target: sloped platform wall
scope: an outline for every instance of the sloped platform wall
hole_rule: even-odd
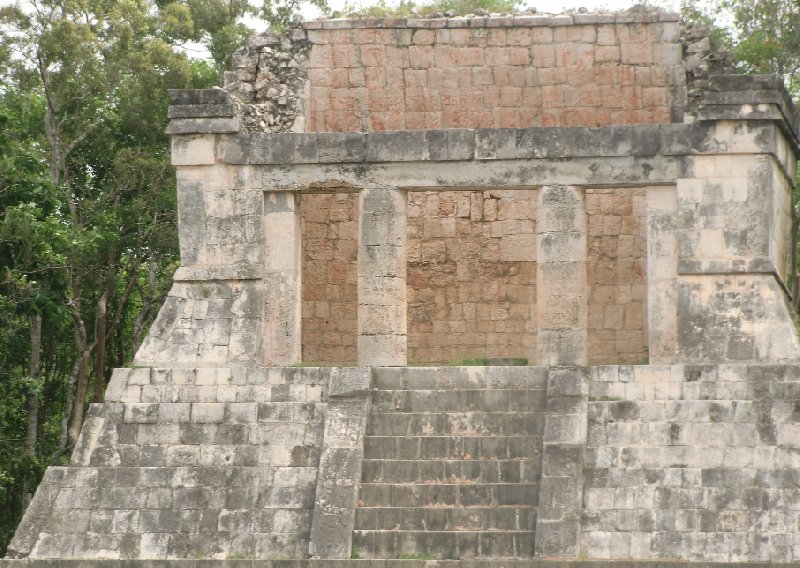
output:
[[[106,404],[93,407],[70,466],[49,469],[9,549],[14,557],[47,558],[149,559],[350,557],[357,507],[392,507],[363,493],[379,458],[368,439],[414,416],[415,404],[427,407],[432,418],[449,416],[453,435],[477,441],[495,436],[484,457],[475,452],[414,455],[413,459],[433,466],[436,459],[496,461],[497,440],[523,427],[520,413],[507,414],[514,400],[530,400],[530,424],[523,456],[505,458],[527,460],[536,474],[517,486],[535,512],[528,549],[477,549],[477,556],[628,558],[781,562],[799,559],[798,510],[800,371],[794,366],[746,365],[681,365],[673,366],[543,367],[451,367],[404,369],[134,369],[117,372]],[[471,558],[446,545],[431,549],[425,544],[408,551],[440,558]],[[513,421],[488,420],[479,408],[501,410]],[[390,559],[399,552],[369,548],[359,552]],[[499,490],[498,481],[476,476],[470,483]],[[380,394],[383,401],[368,412],[369,392]],[[465,412],[445,409],[473,397]],[[441,504],[420,500],[412,507],[441,509]],[[473,392],[496,393],[481,406]],[[498,507],[472,500],[455,507]],[[366,429],[370,412],[384,425]]]

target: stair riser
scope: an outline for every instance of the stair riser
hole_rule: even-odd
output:
[[[380,437],[372,436],[365,439],[365,459],[433,460],[440,459],[473,459],[506,460],[510,459],[537,460],[541,458],[541,437],[526,436],[506,437],[496,436],[488,437],[459,437],[455,436],[429,437]]]
[[[524,390],[514,391],[502,390],[498,391],[488,390],[449,391],[444,390],[415,390],[410,391],[372,391],[372,407],[374,412],[416,412],[420,413],[485,411],[486,412],[542,412],[546,409],[544,391],[534,391]]]
[[[358,504],[363,507],[380,507],[384,506],[401,507],[428,507],[432,506],[451,507],[479,507],[534,506],[538,501],[539,484],[425,485],[408,485],[362,484]]]
[[[362,483],[449,483],[463,482],[476,483],[529,483],[538,481],[541,476],[541,462],[530,460],[497,461],[493,460],[473,461],[435,461],[365,460],[363,466]]]
[[[519,531],[532,530],[535,526],[535,509],[531,507],[521,508],[504,508],[484,509],[470,508],[448,509],[404,508],[363,508],[357,509],[355,521],[356,530],[416,530],[423,528],[429,531],[461,531],[466,530],[475,531],[486,530]]]
[[[460,559],[496,557],[501,558],[530,558],[533,554],[534,536],[532,531],[519,532],[432,532],[412,531],[408,532],[376,531],[355,531],[352,545],[362,558],[396,558],[404,554],[422,553],[443,559]]]
[[[373,414],[370,418],[366,435],[389,436],[431,436],[454,435],[466,436],[473,435],[542,435],[544,426],[543,414],[520,413],[457,412],[459,413],[421,414],[387,413]]]

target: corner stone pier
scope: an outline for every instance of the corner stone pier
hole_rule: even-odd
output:
[[[800,348],[791,315],[788,266],[791,199],[798,150],[794,109],[778,77],[724,74],[709,63],[708,38],[666,12],[643,13],[374,20],[323,20],[304,24],[280,38],[260,33],[238,52],[224,88],[172,92],[169,130],[177,177],[181,261],[171,292],[130,368],[114,370],[103,405],[92,405],[69,465],[48,469],[0,567],[107,566],[110,560],[177,568],[279,566],[613,566],[732,565],[765,566],[800,561]]]

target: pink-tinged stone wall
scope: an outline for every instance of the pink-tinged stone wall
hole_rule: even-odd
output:
[[[306,129],[310,131],[351,131],[406,130],[472,127],[593,126],[672,122],[672,107],[682,107],[685,78],[677,22],[588,23],[565,25],[544,25],[531,18],[493,18],[470,20],[470,27],[437,29],[358,27],[369,22],[345,21],[342,29],[308,29],[308,37],[312,44],[308,66],[310,93]],[[426,26],[450,25],[451,20],[428,20]],[[375,25],[388,26],[392,21],[376,21]]]
[[[536,331],[534,318],[536,302],[536,192],[532,190],[485,190],[473,191],[413,192],[408,194],[408,357],[410,362],[441,363],[467,358],[527,358],[532,364],[536,357]]]
[[[603,364],[642,363],[647,361],[648,353],[647,318],[646,310],[647,288],[646,278],[647,272],[647,206],[645,189],[590,189],[586,190],[587,238],[587,284],[589,288],[587,322],[588,354],[589,364]]]
[[[301,198],[301,209],[303,244],[302,265],[302,359],[305,363],[324,365],[352,365],[357,361],[356,344],[357,304],[356,271],[357,261],[358,195],[354,193],[332,194],[303,194]]]

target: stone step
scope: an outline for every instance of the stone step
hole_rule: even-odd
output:
[[[382,390],[405,390],[432,389],[451,390],[474,389],[509,390],[524,390],[535,389],[542,390],[546,387],[547,375],[547,367],[511,366],[490,366],[432,367],[411,367],[388,369],[381,369],[380,373],[375,373],[375,387]]]
[[[542,440],[540,436],[486,436],[475,435],[471,436],[369,436],[365,438],[364,459],[428,460],[453,459],[476,460],[507,460],[511,459],[536,460],[541,458]]]
[[[532,506],[500,507],[485,508],[473,507],[451,508],[429,507],[365,507],[356,509],[355,530],[417,530],[424,529],[428,531],[497,530],[533,530],[535,526],[536,509]]]
[[[476,389],[474,390],[373,390],[371,394],[372,408],[374,412],[461,412],[476,411],[499,412],[523,412],[534,413],[543,412],[545,408],[544,390],[504,390]]]
[[[501,435],[539,435],[543,434],[544,420],[543,413],[497,411],[452,411],[448,412],[414,413],[384,412],[374,412],[370,415],[367,428],[367,435],[400,436],[425,435],[484,435],[488,434]]]
[[[362,483],[360,487],[358,506],[363,507],[497,507],[519,507],[532,506],[538,503],[539,483],[490,483],[474,484],[456,483],[414,484]]]
[[[538,481],[541,476],[541,462],[536,460],[382,460],[367,459],[363,461],[362,482],[367,483],[421,483],[444,482],[477,483],[529,483]]]
[[[361,558],[397,558],[407,554],[420,554],[439,559],[501,558],[530,558],[533,554],[534,536],[532,531],[395,531],[355,530],[353,537],[353,549]]]

